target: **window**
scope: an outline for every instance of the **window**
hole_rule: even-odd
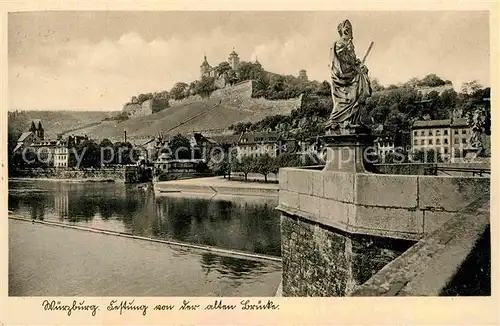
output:
[[[433,134],[432,130],[429,130],[428,133],[429,136],[432,136]]]
[[[425,145],[425,141],[423,138],[421,141],[421,145]]]
[[[414,131],[414,136],[417,136],[417,131]]]
[[[465,144],[466,144],[466,138],[462,138],[462,143]]]
[[[462,133],[463,135],[467,133],[466,129],[462,129]]]
[[[437,139],[436,142],[437,145],[440,145],[441,141],[440,143],[440,139]]]
[[[459,133],[458,129],[457,131],[456,129],[454,132],[455,135],[458,135]]]
[[[421,136],[424,136],[425,135],[425,131],[421,131]]]
[[[459,144],[459,139],[457,138],[454,139],[454,144]]]
[[[418,144],[418,140],[414,140],[414,145],[417,145]]]
[[[444,135],[448,135],[448,131],[446,128],[444,131]]]
[[[444,148],[444,153],[447,154],[448,154],[448,148]]]
[[[436,131],[436,136],[439,136],[441,134],[441,130],[439,129],[437,130]]]
[[[429,145],[432,145],[433,144],[433,140],[431,139],[429,139],[428,142]]]
[[[444,139],[444,144],[448,144],[448,139]]]

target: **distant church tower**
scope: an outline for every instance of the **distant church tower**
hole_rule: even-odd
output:
[[[299,71],[299,73],[298,77],[300,80],[307,81],[308,79],[307,73],[306,70],[303,69]]]
[[[31,125],[29,131],[34,133],[40,140],[44,140],[44,130],[41,123],[41,120],[37,119],[36,120],[32,120]]]
[[[240,61],[239,60],[238,54],[235,51],[233,46],[233,50],[230,54],[228,60],[228,62],[233,70],[237,70],[236,69],[238,66]]]
[[[201,78],[204,77],[210,77],[212,74],[212,68],[208,62],[207,59],[206,54],[204,57],[204,60],[200,66],[200,74]]]

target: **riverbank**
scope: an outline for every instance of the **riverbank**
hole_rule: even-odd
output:
[[[208,178],[201,178],[181,180],[165,181],[154,183],[155,194],[161,195],[180,194],[206,194],[214,196],[230,195],[241,196],[278,197],[279,184],[271,183],[250,182],[238,181],[231,181],[222,177],[210,177]]]
[[[112,183],[124,183],[124,180],[105,179],[85,178],[63,178],[45,178],[25,177],[9,177],[8,180],[11,181],[48,181],[55,182],[76,183],[85,182]]]

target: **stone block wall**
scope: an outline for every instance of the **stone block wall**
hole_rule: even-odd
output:
[[[489,196],[490,179],[479,177],[388,175],[365,173],[357,173],[322,171],[292,168],[280,169],[280,204],[278,209],[305,217],[346,232],[411,240],[416,240],[433,231],[476,198],[482,196]]]
[[[383,242],[378,239],[371,237],[354,236],[333,230],[320,224],[282,213],[281,222],[282,248],[282,296],[347,296],[359,285],[364,283],[384,266],[397,257],[414,243],[394,240]]]
[[[323,171],[293,168],[284,168],[279,171],[280,186],[278,210],[282,211],[281,222],[283,275],[282,292],[283,296],[346,296],[352,289],[361,284],[420,239],[438,229],[466,206],[481,197],[489,197],[490,179],[478,177],[457,177],[390,175]]]
[[[92,169],[81,169],[71,168],[67,169],[61,168],[35,169],[18,170],[13,176],[17,177],[35,178],[52,179],[86,180],[112,180],[121,182],[125,181],[125,167],[118,167],[116,168]]]

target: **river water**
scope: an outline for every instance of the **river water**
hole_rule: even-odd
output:
[[[9,224],[9,295],[133,295],[186,296],[195,295],[210,296],[214,295],[231,296],[273,296],[280,281],[281,265],[273,261],[245,259],[161,244],[69,229],[11,220]],[[145,190],[137,186],[114,183],[75,183],[34,180],[30,181],[9,181],[9,210],[15,215],[37,220],[44,220],[122,232],[146,237],[178,241],[275,256],[280,256],[279,214],[273,209],[277,204],[277,198],[254,197],[221,199],[155,196],[152,189]]]

